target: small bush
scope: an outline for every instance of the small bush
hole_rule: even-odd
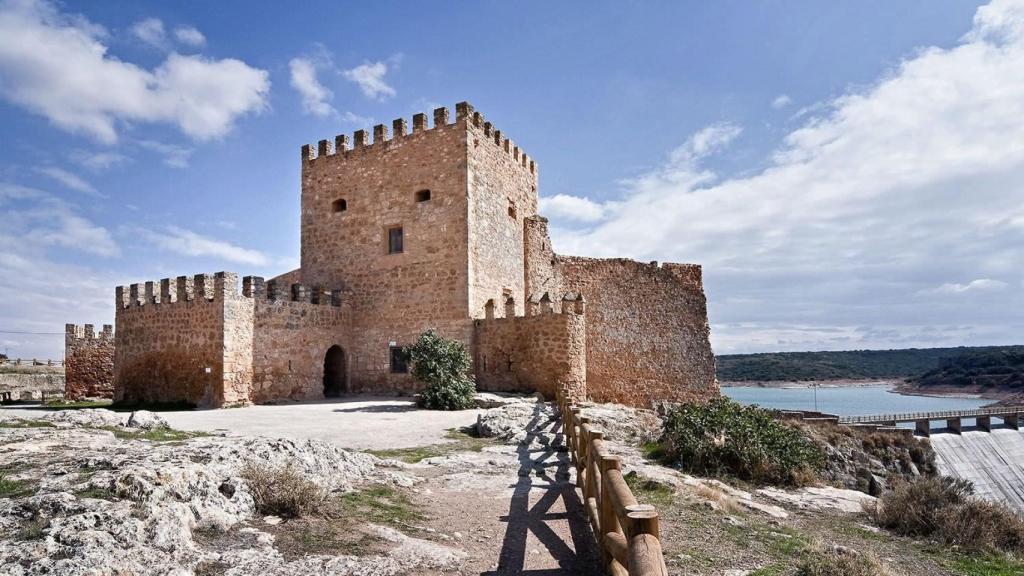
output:
[[[659,441],[664,460],[696,474],[709,475],[732,475],[744,480],[760,483],[801,485],[813,482],[824,458],[819,448],[797,430],[773,418],[772,413],[755,406],[745,406],[721,396],[704,405],[684,404],[671,410],[664,419],[662,436]]]
[[[323,489],[290,466],[274,468],[259,464],[249,463],[241,470],[241,477],[246,480],[254,499],[257,512],[264,515],[273,515],[285,518],[295,518],[316,510],[324,502],[326,495]]]
[[[420,397],[421,406],[428,409],[441,410],[460,410],[472,407],[475,393],[475,384],[467,374],[470,367],[470,357],[462,343],[454,340],[444,338],[429,330],[422,334],[416,344],[407,349],[408,357],[412,364],[412,376],[426,386]]]
[[[947,543],[978,551],[1024,551],[1024,521],[1003,505],[982,500],[972,495],[973,487],[969,481],[944,477],[919,479],[899,484],[880,498],[873,512],[875,520],[879,525],[905,535],[937,537]]]

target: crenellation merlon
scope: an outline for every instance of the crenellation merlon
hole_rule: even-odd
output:
[[[91,341],[104,342],[113,340],[113,326],[109,324],[103,324],[100,332],[95,332],[95,325],[91,324],[78,325],[71,323],[65,324],[65,342],[78,341]]]
[[[341,290],[326,290],[321,286],[310,287],[306,285],[298,283],[287,285],[287,297],[285,293],[286,285],[276,280],[269,280],[256,276],[247,276],[242,278],[242,297],[274,301],[286,301],[321,306],[329,306],[338,307],[342,305]]]
[[[536,164],[532,159],[528,159],[527,154],[486,120],[484,116],[466,101],[455,104],[455,123],[450,123],[449,110],[446,106],[433,109],[433,127],[428,126],[428,114],[418,113],[413,115],[411,129],[404,118],[393,119],[390,138],[386,124],[378,124],[372,127],[372,132],[362,129],[355,132],[350,143],[348,135],[337,135],[332,146],[330,140],[319,140],[316,146],[303,145],[301,156],[304,165],[322,158],[332,157],[344,160],[349,159],[353,151],[365,152],[372,149],[379,149],[425,132],[429,132],[454,126],[463,126],[468,129],[481,130],[485,140],[490,139],[510,156],[513,162],[520,165],[532,174],[536,174]]]
[[[550,315],[572,314],[581,316],[585,314],[585,297],[580,293],[568,292],[562,295],[559,306],[554,306],[554,300],[550,293],[546,292],[539,297],[534,293],[528,297],[526,303],[526,313],[518,316],[515,309],[515,299],[510,296],[503,299],[504,317],[496,316],[498,309],[496,303],[502,300],[490,299],[484,305],[484,320],[489,321],[493,320],[518,319]]]

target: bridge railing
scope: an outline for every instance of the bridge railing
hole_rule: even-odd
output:
[[[996,416],[1015,415],[1024,412],[1024,407],[1017,406],[1015,407],[1001,407],[925,412],[920,412],[896,414],[884,414],[853,416],[843,416],[839,418],[840,423],[873,423],[901,421],[911,421],[931,419],[958,418],[968,418],[982,416]]]
[[[599,545],[603,565],[610,576],[667,576],[668,572],[663,557],[659,534],[659,515],[653,506],[639,504],[623,478],[620,458],[610,454],[604,446],[603,432],[592,425],[570,399],[568,388],[561,388],[556,395],[567,442],[573,462],[577,469],[577,485],[582,489],[585,506],[594,535]]]

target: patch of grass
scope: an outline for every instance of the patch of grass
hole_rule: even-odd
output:
[[[117,500],[117,498],[114,492],[108,489],[94,486],[91,486],[74,492],[75,496],[81,499],[86,498],[100,499],[112,501]]]
[[[663,459],[665,454],[660,444],[654,441],[648,441],[641,444],[640,449],[645,458],[656,461]]]
[[[749,573],[749,576],[782,576],[786,567],[782,564],[771,564],[773,565],[766,566]]]
[[[675,498],[675,491],[673,487],[647,478],[643,478],[634,472],[624,475],[624,480],[637,499],[642,504],[648,504],[660,508],[666,508],[672,505]]]
[[[323,489],[300,472],[289,466],[274,468],[261,464],[249,463],[242,469],[240,476],[246,481],[253,496],[257,512],[264,515],[273,515],[285,518],[295,518],[318,510],[327,498]]]
[[[949,567],[964,576],[1018,576],[1024,573],[1024,562],[1012,559],[1005,555],[994,555],[970,556],[960,557],[950,563]]]
[[[56,425],[47,421],[37,420],[9,419],[11,420],[0,420],[0,428],[20,429],[29,428],[52,428]]]
[[[227,573],[227,572],[231,565],[215,560],[205,560],[200,562],[194,567],[193,572],[196,576],[222,576]]]
[[[67,410],[97,408],[110,408],[113,404],[112,400],[91,400],[69,401],[61,399],[57,399],[48,401],[44,404],[45,408],[53,410]]]
[[[14,540],[27,541],[39,540],[45,537],[45,530],[50,527],[50,522],[49,518],[37,514],[24,526],[15,533]]]
[[[406,495],[388,486],[375,486],[366,489],[345,494],[338,499],[339,511],[345,516],[355,518],[361,518],[375,523],[396,526],[407,526],[411,522],[423,520],[424,516]]]
[[[35,483],[24,480],[13,480],[8,478],[4,475],[0,473],[0,498],[15,498],[28,495],[32,493],[34,489]]]
[[[113,403],[109,405],[109,409],[120,412],[129,412],[143,410],[154,412],[181,411],[189,411],[194,410],[198,407],[192,403],[184,401],[175,401],[173,402],[123,402]]]
[[[118,426],[105,426],[99,428],[112,432],[116,438],[126,440],[146,440],[156,442],[171,442],[188,440],[193,438],[210,436],[211,434],[205,432],[189,431],[183,431],[166,428],[150,429],[152,430],[131,429]]]
[[[454,442],[407,448],[374,450],[367,450],[368,453],[383,459],[393,459],[412,464],[417,463],[429,458],[439,457],[458,452],[481,452],[484,447],[496,444],[496,440],[475,436],[466,429],[451,428],[446,433],[446,438]]]
[[[890,576],[891,572],[884,567],[873,553],[840,553],[833,550],[822,550],[818,549],[809,552],[797,567],[796,576]]]

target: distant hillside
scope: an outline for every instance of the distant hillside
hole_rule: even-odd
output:
[[[1011,347],[988,349],[969,349],[957,356],[941,359],[938,367],[912,379],[909,383],[919,389],[940,387],[961,389],[965,388],[980,392],[988,390],[998,390],[1004,392],[1024,392],[1024,346]]]
[[[938,370],[946,362],[958,358],[975,358],[977,362],[991,362],[994,369],[1003,369],[993,365],[1003,361],[1001,354],[1024,353],[1024,346],[999,346],[888,350],[869,350],[822,352],[799,352],[723,355],[717,357],[717,376],[720,381],[794,381],[817,380],[906,378],[916,377]],[[950,364],[948,373],[963,376],[981,367],[963,368],[964,372],[959,372],[954,368],[957,364]]]

